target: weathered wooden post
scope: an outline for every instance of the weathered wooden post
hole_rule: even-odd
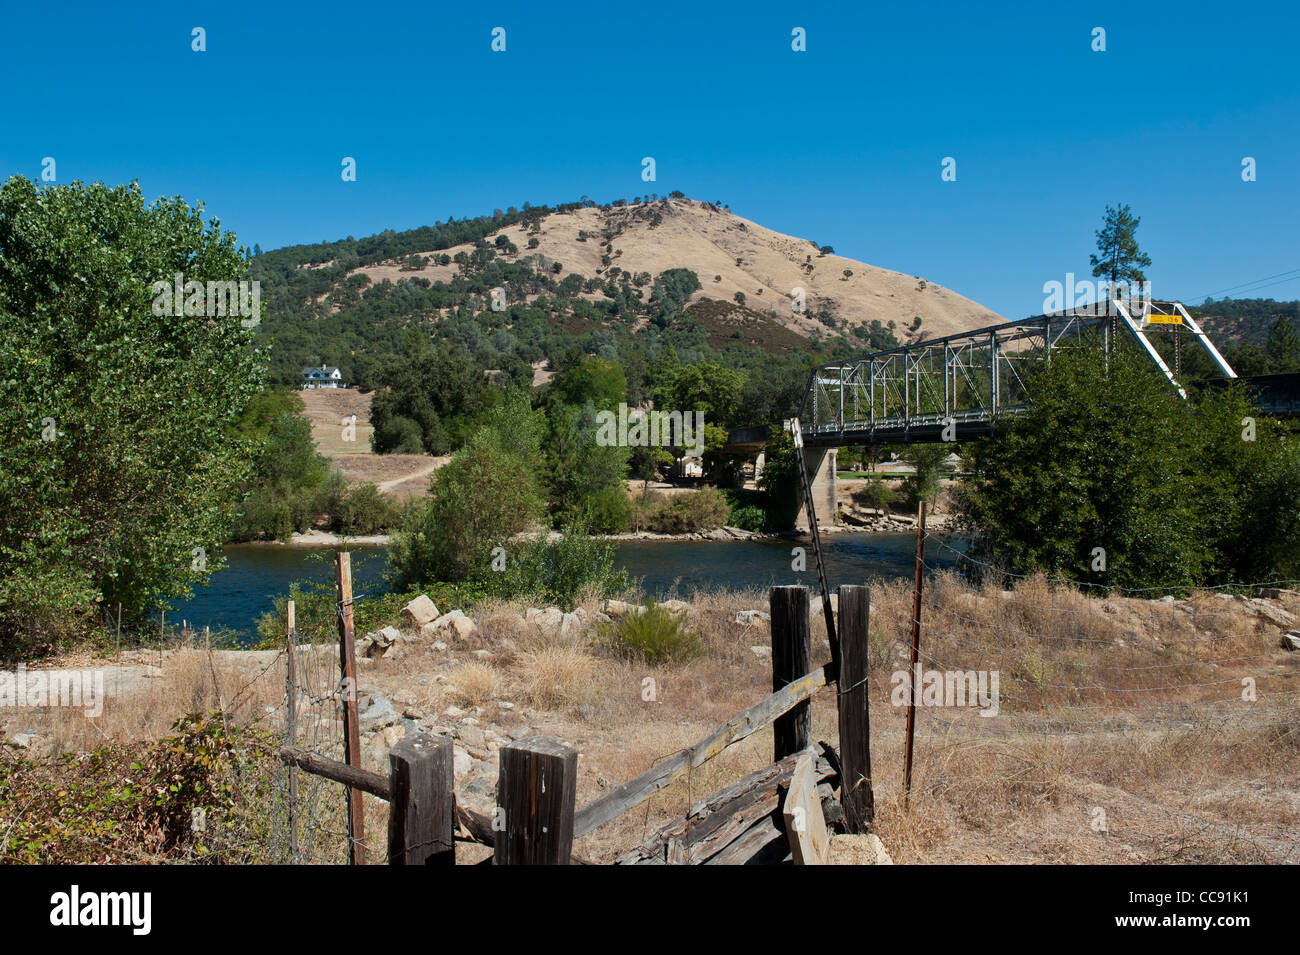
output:
[[[499,752],[500,764],[497,799],[499,817],[503,816],[504,830],[495,832],[494,864],[537,864],[568,865],[572,852],[576,790],[577,752],[554,741],[540,736],[533,736],[502,747]]]
[[[838,591],[840,659],[838,713],[842,783],[841,800],[847,829],[851,833],[866,833],[875,816],[872,785],[868,696],[869,592],[866,586],[841,586]]]
[[[353,616],[352,577],[349,552],[337,552],[336,559],[338,610],[338,627],[340,642],[340,660],[342,675],[342,693],[345,760],[349,766],[361,768],[361,763]],[[346,791],[347,807],[349,864],[365,865],[363,792],[350,786]]]
[[[904,809],[908,807],[911,786],[914,742],[916,695],[917,686],[916,673],[919,655],[919,650],[924,561],[924,546],[926,511],[925,500],[920,502],[916,547],[916,557],[913,614],[908,678],[909,684],[904,779]]]
[[[454,813],[453,744],[449,738],[422,734],[405,737],[390,752],[389,865],[454,865]]]
[[[295,602],[290,599],[287,604],[286,672],[287,715],[286,720],[287,745],[296,747],[296,653],[295,649],[296,627]],[[290,764],[288,768],[288,806],[290,861],[296,864],[299,860],[299,849],[296,811],[298,791],[297,766]]]
[[[770,605],[772,652],[772,687],[774,692],[808,673],[811,667],[809,608],[810,600],[808,588],[801,586],[776,586],[770,590]],[[774,721],[774,760],[779,760],[810,747],[811,739],[811,702],[805,700]]]

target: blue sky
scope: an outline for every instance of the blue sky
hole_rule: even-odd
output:
[[[1105,204],[1126,202],[1143,218],[1138,238],[1155,263],[1149,273],[1154,295],[1198,302],[1207,294],[1296,269],[1278,285],[1235,293],[1300,299],[1300,75],[1295,50],[1300,17],[1296,3],[1022,4],[702,4],[347,4],[326,1],[307,4],[10,5],[0,40],[0,172],[38,178],[44,156],[56,158],[58,180],[140,181],[147,196],[182,194],[262,248],[405,228],[511,206],[682,191],[694,198],[726,201],[734,212],[772,228],[833,246],[841,254],[944,284],[1013,318],[1041,311],[1043,282],[1084,275]],[[357,158],[357,182],[340,180],[343,156]],[[940,181],[942,158],[956,158],[957,181]],[[206,29],[207,52],[191,51],[191,28]],[[791,51],[792,28],[807,30],[807,52]],[[506,52],[491,52],[491,30],[506,28]],[[1242,182],[1242,158],[1257,160],[1257,182]],[[656,182],[641,181],[643,156],[656,159]],[[1091,51],[1093,27],[1106,29],[1106,52]]]

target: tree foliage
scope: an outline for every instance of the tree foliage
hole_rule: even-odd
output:
[[[1098,584],[1128,588],[1177,587],[1262,580],[1294,564],[1300,546],[1294,502],[1300,494],[1294,441],[1265,419],[1258,421],[1254,440],[1244,440],[1244,419],[1255,415],[1240,389],[1229,389],[1186,402],[1145,359],[1127,348],[1115,352],[1108,366],[1098,351],[1059,352],[1031,380],[1034,401],[999,438],[973,446],[974,475],[957,491],[958,506],[967,527],[975,536],[974,555],[1020,573],[1043,572]]]
[[[151,283],[182,273],[186,281],[239,281],[246,273],[246,260],[233,235],[177,197],[146,203],[138,186],[70,185],[39,188],[20,176],[0,187],[0,379],[6,387],[0,414],[6,439],[0,472],[0,641],[42,622],[47,628],[121,602],[125,614],[140,615],[168,596],[184,594],[217,567],[252,452],[228,427],[259,389],[265,361],[239,315],[153,315]]]

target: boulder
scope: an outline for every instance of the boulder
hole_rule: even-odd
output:
[[[456,639],[463,640],[472,634],[476,629],[475,622],[460,610],[454,610],[442,616],[434,623],[428,626],[432,628],[432,633],[443,633],[450,632],[454,634]]]
[[[735,623],[747,626],[757,626],[762,623],[766,623],[770,622],[770,613],[759,610],[744,610],[736,612]]]
[[[682,616],[686,615],[691,609],[689,604],[679,599],[670,599],[659,603],[658,606],[662,609],[672,614]]]
[[[360,731],[364,733],[372,732],[399,722],[400,716],[394,707],[391,701],[379,694],[373,694],[363,699],[358,714]]]
[[[749,648],[754,655],[760,659],[771,659],[771,649],[769,646],[759,645],[754,645]]]
[[[459,746],[454,746],[453,769],[454,778],[459,779],[467,775],[471,770],[473,766],[473,761],[470,755],[464,749]]]
[[[644,607],[628,603],[620,600],[609,599],[604,602],[602,609],[603,613],[611,617],[619,617],[631,613],[639,613],[643,611]]]
[[[431,599],[422,593],[407,604],[401,611],[401,615],[409,627],[417,630],[437,619],[440,615],[438,609]]]
[[[1284,630],[1295,626],[1298,621],[1295,615],[1275,605],[1264,599],[1255,598],[1247,601],[1247,607],[1261,617]]]
[[[1283,634],[1280,644],[1283,649],[1289,652],[1300,652],[1300,630],[1293,630]]]
[[[524,615],[525,621],[536,625],[545,631],[559,630],[563,626],[564,614],[559,608],[550,607],[544,609],[528,608]]]

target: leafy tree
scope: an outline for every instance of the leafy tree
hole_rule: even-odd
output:
[[[601,445],[598,441],[597,408],[589,401],[585,406],[559,405],[552,408],[550,416],[550,438],[547,445],[551,512],[558,526],[590,521],[594,500],[610,489],[621,490],[627,470],[630,451],[628,447],[617,445]]]
[[[1268,421],[1260,421],[1255,441],[1243,440],[1243,419],[1252,412],[1240,389],[1232,389],[1192,402],[1183,400],[1144,358],[1126,347],[1113,353],[1108,371],[1098,349],[1059,353],[1031,379],[1034,401],[999,438],[976,445],[972,456],[975,473],[958,491],[958,505],[981,559],[996,559],[1018,573],[1045,572],[1111,586],[1184,588],[1201,584],[1260,580],[1294,565],[1300,546],[1294,502],[1300,490],[1294,450]],[[1101,571],[1096,548],[1103,548],[1105,569]],[[1257,548],[1254,535],[1261,535],[1267,546]]]
[[[1279,315],[1270,328],[1266,349],[1270,371],[1274,373],[1280,373],[1300,371],[1300,335],[1286,317]]]
[[[583,359],[560,372],[551,383],[550,396],[552,400],[564,404],[581,406],[590,400],[598,410],[612,410],[627,399],[627,381],[624,371],[616,361],[598,357]]]
[[[953,447],[945,442],[937,444],[911,444],[906,446],[899,457],[913,467],[913,474],[903,480],[902,490],[910,508],[918,506],[922,499],[928,500],[932,506],[937,498],[939,488],[940,470],[943,463],[953,451]]]
[[[498,436],[485,428],[446,465],[434,473],[428,499],[408,513],[399,533],[394,536],[389,555],[392,580],[397,587],[406,588],[434,581],[462,581],[478,575],[491,564],[493,547],[506,547],[510,538],[529,528],[542,509],[533,469],[523,459],[504,450]]]
[[[258,391],[266,363],[239,315],[154,315],[152,284],[182,273],[186,281],[239,281],[248,265],[232,234],[177,197],[146,203],[138,184],[109,188],[101,184],[38,187],[19,176],[0,186],[0,380],[6,384],[0,424],[7,437],[0,470],[0,647],[84,620],[97,609],[121,603],[124,613],[135,617],[203,581],[216,567],[250,464],[251,448],[228,427]]]
[[[1132,214],[1128,205],[1123,205],[1113,208],[1108,205],[1105,212],[1103,228],[1096,232],[1098,252],[1089,256],[1093,276],[1107,278],[1113,291],[1120,282],[1132,287],[1145,281],[1145,269],[1151,266],[1151,259],[1138,246],[1135,233],[1141,219]]]

